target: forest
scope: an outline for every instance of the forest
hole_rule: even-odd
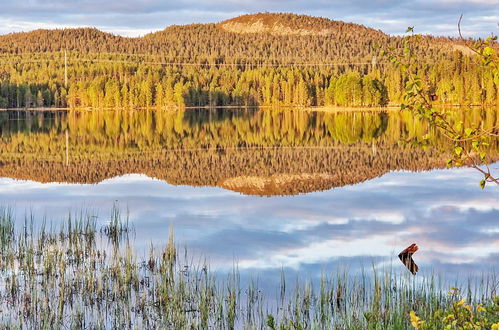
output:
[[[0,36],[0,108],[62,107],[77,108],[150,108],[216,106],[300,106],[379,107],[401,103],[407,77],[379,54],[375,47],[401,48],[401,38],[388,36],[382,32],[359,25],[300,15],[280,14],[257,14],[243,16],[216,24],[198,24],[168,27],[164,30],[137,38],[126,38],[87,28],[56,30],[41,30],[25,33],[16,33]],[[418,57],[418,73],[427,84],[433,100],[440,104],[497,104],[499,97],[498,88],[493,81],[491,70],[482,66],[459,41],[447,38],[426,36],[414,45]],[[245,32],[244,28],[259,20],[270,26],[268,31],[253,33]]]

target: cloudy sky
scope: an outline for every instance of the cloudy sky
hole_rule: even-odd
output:
[[[462,29],[464,34],[472,36],[486,36],[499,33],[499,0],[275,0],[197,0],[49,0],[0,0],[0,34],[44,28],[56,28],[90,26],[112,33],[128,36],[137,36],[150,32],[160,30],[169,25],[176,24],[215,22],[243,14],[268,11],[273,12],[289,12],[305,14],[358,23],[379,29],[391,34],[402,34],[408,26],[415,26],[417,32],[453,36],[457,34],[457,24],[460,14],[464,14]]]

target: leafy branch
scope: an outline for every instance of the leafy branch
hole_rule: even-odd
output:
[[[422,36],[414,33],[414,28],[410,27],[406,31],[407,35],[403,38],[403,47],[402,52],[396,48],[381,49],[380,53],[390,61],[394,67],[401,70],[406,79],[405,87],[401,109],[410,111],[417,116],[428,121],[430,126],[438,128],[443,134],[447,138],[453,143],[452,158],[447,161],[447,167],[467,165],[479,171],[484,177],[480,182],[482,190],[488,182],[499,185],[499,177],[494,177],[488,165],[490,162],[487,156],[487,150],[491,138],[499,136],[499,126],[487,131],[479,126],[465,127],[462,121],[452,124],[445,111],[436,109],[433,104],[432,96],[428,87],[418,73],[418,64],[414,46],[421,40]],[[499,60],[497,51],[493,48],[498,37],[490,37],[484,40],[479,39],[471,44],[466,44],[480,59],[483,65],[491,69],[494,76],[494,83],[499,87]],[[459,22],[458,27],[460,32]]]

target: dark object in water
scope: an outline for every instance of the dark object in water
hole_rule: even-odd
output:
[[[413,275],[417,275],[416,274],[419,268],[418,267],[412,258],[412,255],[419,249],[417,245],[413,243],[399,254],[398,256],[399,258],[402,262]]]

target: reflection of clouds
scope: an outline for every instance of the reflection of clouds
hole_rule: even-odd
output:
[[[423,272],[435,269],[450,273],[486,270],[499,260],[499,189],[491,186],[482,191],[478,186],[479,175],[471,169],[455,169],[416,173],[402,171],[389,173],[379,178],[356,185],[303,195],[265,198],[254,196],[246,196],[219,188],[203,187],[173,186],[141,175],[130,175],[105,181],[97,185],[45,184],[0,178],[0,199],[2,204],[13,206],[19,216],[27,209],[61,220],[67,212],[89,206],[100,215],[99,221],[105,221],[115,200],[119,200],[119,206],[130,209],[130,218],[136,229],[137,249],[146,250],[152,240],[156,246],[166,244],[170,224],[174,225],[177,242],[181,247],[185,245],[198,256],[207,256],[215,269],[229,270],[236,259],[241,270],[263,274],[283,268],[288,272],[312,272],[316,275],[325,269],[331,270],[341,264],[356,263],[362,260],[369,264],[374,258],[379,266],[391,262],[401,250],[414,241],[422,247],[415,257]],[[350,269],[354,271],[361,266],[357,264]]]
[[[298,269],[304,263],[318,263],[341,257],[383,256],[390,255],[392,249],[387,246],[386,237],[373,235],[372,237],[346,239],[346,238],[314,242],[308,245],[301,247],[293,247],[284,251],[278,251],[267,258],[264,255],[263,258],[246,260],[242,259],[238,262],[241,269],[250,268],[280,268],[284,266]]]

